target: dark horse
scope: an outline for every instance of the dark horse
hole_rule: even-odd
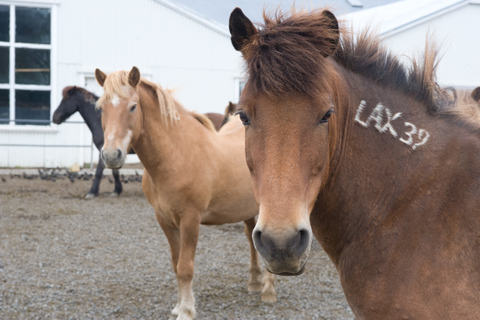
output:
[[[63,89],[62,100],[60,104],[54,113],[52,119],[55,124],[60,124],[66,120],[77,111],[80,113],[92,134],[95,146],[100,151],[104,143],[104,134],[101,121],[101,114],[100,110],[96,109],[95,104],[99,97],[87,90],[83,88],[75,86],[68,86]],[[87,200],[98,195],[100,183],[105,165],[99,156],[98,164],[92,186],[86,196]],[[218,131],[224,120],[224,116],[217,113],[206,113],[207,117],[212,121]],[[115,188],[112,195],[119,195],[122,191],[122,186],[118,169],[111,169],[115,180]],[[135,153],[131,149],[129,153]]]
[[[234,48],[242,53],[247,65],[248,80],[240,98],[238,113],[246,129],[246,159],[252,177],[253,191],[260,208],[258,221],[253,236],[256,248],[263,257],[269,270],[276,274],[297,275],[304,271],[314,235],[337,268],[346,298],[358,319],[480,319],[480,124],[466,121],[458,115],[454,91],[440,88],[435,81],[437,58],[435,47],[428,42],[422,61],[415,60],[408,69],[382,47],[381,41],[367,30],[355,36],[350,32],[341,35],[335,15],[328,11],[278,13],[273,17],[265,16],[265,24],[258,28],[237,8],[231,14],[229,25]]]
[[[54,113],[52,119],[55,124],[60,124],[66,120],[77,111],[80,113],[91,132],[95,146],[100,151],[104,143],[104,136],[101,121],[101,112],[95,108],[95,104],[99,97],[85,89],[74,86],[69,86],[64,88],[62,101]],[[99,158],[94,180],[92,185],[86,196],[87,199],[92,198],[98,195],[100,183],[105,166],[101,158]],[[112,169],[115,182],[115,188],[112,195],[119,195],[122,191],[122,183],[121,183],[118,169]]]

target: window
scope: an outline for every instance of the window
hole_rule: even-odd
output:
[[[49,125],[50,115],[52,86],[51,81],[51,56],[52,46],[51,31],[52,25],[51,8],[43,8],[14,5],[0,5],[0,125]]]
[[[235,81],[235,94],[234,98],[232,102],[237,103],[238,103],[239,100],[242,92],[244,88],[246,83],[246,79],[240,78],[236,78]]]

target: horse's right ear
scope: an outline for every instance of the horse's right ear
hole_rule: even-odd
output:
[[[107,75],[97,68],[95,71],[95,77],[100,86],[102,86],[102,88],[106,79]]]
[[[478,87],[474,89],[471,94],[472,97],[475,101],[480,102],[480,87]]]
[[[231,41],[234,48],[238,51],[242,51],[246,44],[250,42],[255,34],[258,32],[253,24],[244,14],[241,9],[237,7],[232,12],[229,19],[229,28],[231,35]]]
[[[128,77],[128,81],[131,87],[132,86],[135,89],[140,80],[140,72],[138,68],[134,66],[129,73]]]

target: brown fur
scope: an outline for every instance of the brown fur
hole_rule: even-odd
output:
[[[477,111],[474,104],[463,100],[468,94],[460,94],[450,89],[441,89],[435,81],[436,53],[431,44],[427,43],[423,60],[414,61],[410,69],[403,68],[394,56],[385,52],[379,40],[365,31],[355,44],[347,33],[334,53],[319,39],[330,35],[324,29],[336,24],[324,20],[332,14],[294,12],[291,17],[281,16],[273,22],[268,17],[262,30],[252,29],[252,23],[237,9],[232,12],[230,26],[234,47],[242,52],[250,73],[237,108],[245,127],[245,154],[252,178],[253,191],[260,208],[259,217],[253,235],[256,248],[272,272],[287,275],[300,275],[305,269],[313,236],[318,240],[337,268],[345,296],[357,319],[379,320],[392,319],[477,319],[480,311],[480,141],[478,126],[469,124],[464,119],[468,111]],[[301,64],[308,52],[313,55]],[[290,69],[295,64],[300,70]]]
[[[338,29],[327,28],[332,21],[322,10],[308,11],[294,11],[289,14],[279,11],[272,17],[264,13],[265,22],[259,31],[246,44],[241,50],[246,61],[250,82],[254,90],[264,92],[273,96],[287,92],[296,92],[313,96],[322,88],[319,76],[332,74],[329,64],[318,56],[328,56],[332,54],[331,42],[338,37]],[[430,111],[437,111],[452,105],[454,101],[448,91],[439,87],[435,81],[435,72],[438,62],[437,50],[433,44],[427,43],[423,57],[420,61],[413,59],[411,68],[407,69],[399,62],[398,58],[387,51],[378,37],[367,28],[355,38],[353,32],[344,32],[332,59],[348,69],[372,80],[378,84],[413,96],[427,105]]]
[[[200,224],[217,224],[245,222],[245,231],[250,245],[251,261],[250,276],[248,291],[257,291],[262,289],[261,274],[251,235],[259,209],[252,195],[251,182],[244,158],[244,130],[238,120],[229,122],[219,132],[215,131],[210,120],[205,116],[188,111],[175,100],[168,91],[155,84],[140,77],[138,69],[134,67],[131,72],[115,72],[99,79],[104,83],[104,95],[100,98],[98,106],[103,110],[102,119],[105,137],[105,144],[102,150],[102,155],[107,165],[114,168],[123,165],[122,156],[127,145],[132,145],[145,169],[142,181],[144,193],[155,211],[157,219],[167,238],[170,245],[172,264],[178,283],[178,302],[171,314],[181,319],[193,319],[195,315],[195,306],[192,285],[194,270],[194,260]],[[272,274],[266,274],[266,280],[263,285],[262,300],[273,303],[276,299]],[[116,106],[112,103],[112,97],[122,97],[114,99]],[[170,114],[176,115],[169,119]]]

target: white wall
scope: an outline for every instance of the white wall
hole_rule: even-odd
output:
[[[217,112],[222,113],[228,102],[235,100],[235,79],[241,76],[241,55],[232,48],[228,31],[202,22],[188,14],[184,14],[161,1],[147,0],[51,0],[56,9],[56,60],[56,83],[52,83],[57,93],[52,100],[52,114],[60,102],[62,89],[67,85],[89,86],[96,67],[107,73],[118,70],[130,70],[133,65],[138,67],[143,75],[165,87],[177,88],[177,99],[188,109],[203,112]],[[81,164],[89,163],[91,157],[90,148],[50,148],[0,147],[0,167],[68,167],[75,163]],[[61,144],[90,145],[91,136],[86,126],[77,124],[63,124],[42,128],[25,126],[5,129],[0,126],[0,141],[22,144]],[[99,159],[96,152],[93,157],[95,162]],[[72,120],[80,120],[78,113]]]
[[[472,88],[480,86],[480,4],[469,3],[470,4],[436,17],[433,19],[402,31],[386,38],[386,44],[388,48],[397,53],[411,57],[413,53],[421,52],[424,48],[427,32],[430,31],[436,40],[441,46],[441,52],[443,55],[437,70],[437,79],[440,85],[453,85],[460,88]]]

